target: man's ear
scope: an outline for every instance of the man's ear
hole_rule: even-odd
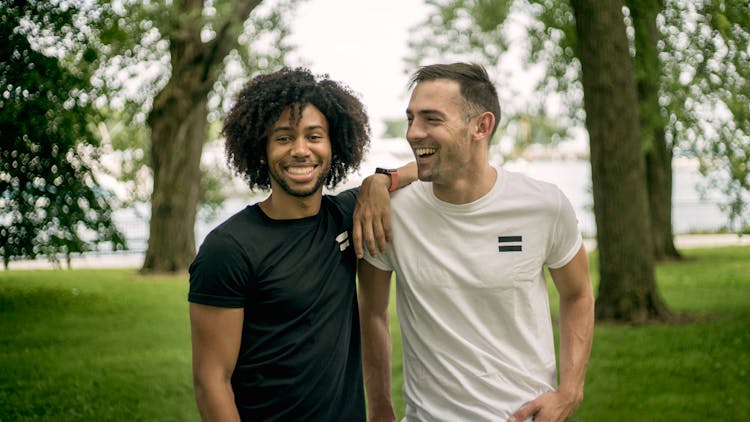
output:
[[[479,140],[486,140],[489,142],[495,123],[495,117],[493,113],[487,111],[480,114],[477,118],[476,126],[474,134],[475,138]]]

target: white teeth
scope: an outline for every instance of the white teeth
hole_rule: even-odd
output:
[[[286,170],[290,173],[296,175],[301,175],[308,174],[313,171],[314,167],[310,166],[311,167],[290,167]]]
[[[435,153],[436,149],[434,148],[417,148],[416,150],[415,148],[415,153],[417,156],[428,155]]]

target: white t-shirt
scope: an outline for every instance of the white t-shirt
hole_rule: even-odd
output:
[[[397,311],[401,327],[403,346],[404,389],[407,421],[503,421],[525,403],[556,387],[556,363],[547,288],[542,267],[559,268],[568,263],[578,251],[582,241],[573,208],[557,186],[498,168],[496,184],[485,196],[469,204],[456,205],[441,201],[434,196],[431,183],[416,182],[394,193],[391,201],[393,238],[384,254],[365,258],[378,269],[396,271]]]

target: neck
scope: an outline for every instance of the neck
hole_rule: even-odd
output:
[[[446,183],[437,184],[433,182],[433,192],[438,199],[453,204],[464,204],[472,202],[487,194],[493,187],[497,178],[497,171],[488,162],[484,162],[481,166],[467,166],[465,170],[461,175]]]
[[[317,215],[320,209],[322,198],[322,189],[317,192],[307,197],[297,197],[289,195],[281,195],[272,193],[269,197],[259,204],[264,213],[269,217],[276,220],[286,220],[299,219],[312,216]]]

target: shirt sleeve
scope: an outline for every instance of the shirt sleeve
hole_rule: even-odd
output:
[[[232,308],[244,307],[246,302],[248,283],[252,278],[250,264],[243,249],[229,233],[214,230],[207,236],[189,270],[190,278],[188,301],[213,306]]]
[[[391,257],[393,254],[392,244],[390,242],[386,248],[385,252],[378,254],[377,257],[372,256],[366,246],[366,244],[364,248],[364,255],[363,259],[375,267],[383,271],[392,271],[395,269],[392,264]]]
[[[556,188],[558,199],[558,209],[555,223],[553,229],[551,246],[546,261],[547,266],[554,269],[562,267],[572,260],[580,248],[582,241],[582,236],[578,227],[578,221],[573,208],[570,202],[560,189]]]
[[[339,207],[347,216],[351,217],[353,214],[360,188],[356,187],[340,193],[334,197]],[[378,257],[373,257],[369,252],[366,245],[364,245],[364,251],[365,255],[363,259],[370,263],[377,268],[387,271],[392,270],[390,263],[385,256],[391,254],[391,245],[389,244],[386,252],[378,255]]]

